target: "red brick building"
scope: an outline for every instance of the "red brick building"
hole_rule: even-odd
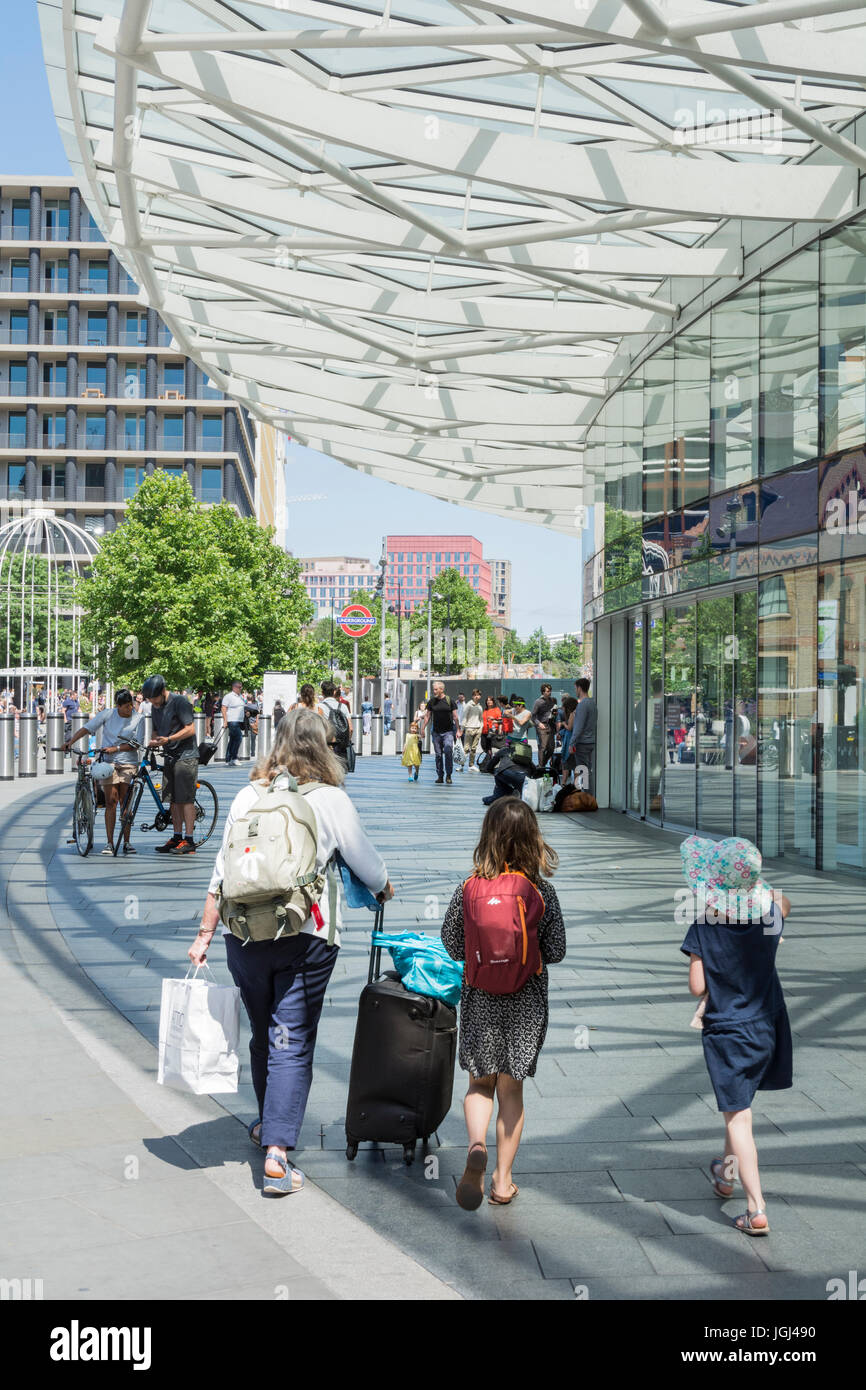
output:
[[[426,600],[428,578],[434,580],[443,570],[456,569],[484,600],[489,612],[492,604],[491,566],[484,560],[482,543],[470,535],[387,535],[386,540],[387,567],[386,582],[386,603],[396,603],[400,597],[404,609],[410,611]]]

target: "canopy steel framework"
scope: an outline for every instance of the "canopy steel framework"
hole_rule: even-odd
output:
[[[573,533],[583,511],[583,433],[637,344],[676,326],[680,307],[661,293],[669,277],[734,285],[743,268],[739,238],[708,238],[724,219],[829,224],[854,212],[866,154],[844,131],[864,107],[863,0],[774,0],[737,6],[712,0],[532,0],[391,0],[350,6],[306,0],[40,0],[46,57],[58,119],[96,220],[185,353],[199,362],[219,387],[302,442],[362,471],[446,499]]]

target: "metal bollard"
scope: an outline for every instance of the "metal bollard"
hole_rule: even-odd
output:
[[[402,756],[403,749],[405,742],[407,727],[407,720],[406,716],[397,716],[392,722],[392,727],[395,734],[395,752],[397,756]]]
[[[71,728],[70,737],[73,736],[82,729],[87,721],[85,715],[79,713],[71,716],[70,722]],[[84,746],[83,740],[79,740],[76,746],[80,751]]]
[[[194,713],[194,727],[196,744],[201,743],[205,737],[205,715],[202,713]]]
[[[242,735],[238,756],[238,761],[250,761],[250,735],[248,731],[244,731]]]
[[[45,721],[46,735],[46,763],[45,770],[47,775],[55,775],[64,773],[65,756],[62,751],[58,752],[53,750],[61,748],[64,741],[64,719],[63,714],[48,714]]]
[[[383,751],[383,715],[374,713],[371,718],[371,755],[382,755]]]
[[[423,735],[423,752],[430,755],[432,747],[432,720],[427,725],[426,729]]]
[[[153,736],[153,720],[152,715],[148,714],[143,717],[141,729],[141,741],[146,748]]]
[[[353,744],[354,744],[356,756],[360,757],[363,753],[363,716],[360,714],[352,714],[351,717]]]
[[[37,719],[35,715],[20,715],[19,720],[19,744],[18,773],[19,777],[35,777],[37,773]]]
[[[15,715],[1,715],[0,720],[0,780],[13,780],[15,776]]]
[[[225,751],[224,746],[221,747],[220,741],[223,728],[223,719],[220,712],[215,714],[213,722],[213,739],[216,745],[217,751],[214,756],[214,760],[225,758]]]
[[[258,721],[258,751],[260,756],[265,756],[270,752],[273,745],[273,720],[271,715],[260,715]]]

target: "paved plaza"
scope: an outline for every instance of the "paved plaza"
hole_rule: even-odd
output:
[[[140,855],[127,861],[103,858],[101,823],[94,854],[83,861],[68,843],[73,780],[68,776],[0,788],[0,975],[5,1004],[0,1026],[5,1063],[0,1090],[0,1276],[43,1279],[45,1298],[215,1298],[773,1299],[824,1300],[827,1280],[863,1267],[865,1215],[862,885],[770,865],[766,876],[794,902],[778,961],[795,1037],[795,1089],[756,1097],[755,1123],[772,1236],[752,1242],[729,1226],[745,1197],[722,1203],[711,1192],[706,1165],[721,1150],[722,1131],[702,1060],[674,911],[679,878],[678,838],[606,812],[586,817],[545,817],[545,833],[562,858],[556,880],[568,929],[568,957],[550,971],[550,1030],[535,1079],[526,1085],[527,1124],[515,1171],[521,1194],[513,1207],[464,1213],[455,1204],[455,1185],[464,1161],[463,1074],[456,1077],[454,1102],[428,1158],[407,1170],[397,1149],[363,1146],[355,1164],[346,1161],[343,1117],[358,996],[366,975],[370,920],[367,912],[352,912],[320,1027],[314,1081],[298,1159],[309,1189],[294,1201],[270,1202],[260,1196],[261,1164],[242,1127],[255,1113],[245,1065],[237,1096],[201,1099],[156,1087],[156,1047],[161,979],[184,973],[216,847],[215,839],[195,859],[164,860],[151,853],[156,836],[135,833]],[[398,895],[387,911],[386,928],[437,930],[454,887],[467,875],[490,779],[465,773],[450,788],[433,786],[432,759],[410,787],[396,757],[363,757],[348,785],[369,833],[385,856]],[[212,763],[208,771],[225,807],[247,773]],[[218,979],[229,980],[218,939],[210,954]]]

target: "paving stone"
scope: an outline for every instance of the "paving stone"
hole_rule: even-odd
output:
[[[755,1247],[760,1242],[734,1230],[702,1234],[639,1237],[642,1247],[657,1273],[667,1275],[681,1273],[711,1274],[744,1270],[765,1268]]]
[[[568,1277],[584,1280],[598,1274],[650,1274],[654,1269],[637,1239],[626,1236],[582,1236],[575,1242],[551,1235],[534,1237],[532,1242],[543,1274],[546,1279]]]
[[[669,1168],[667,1169],[637,1170],[612,1169],[611,1176],[626,1200],[657,1200],[685,1198],[703,1198],[712,1190],[707,1176],[696,1168]]]

